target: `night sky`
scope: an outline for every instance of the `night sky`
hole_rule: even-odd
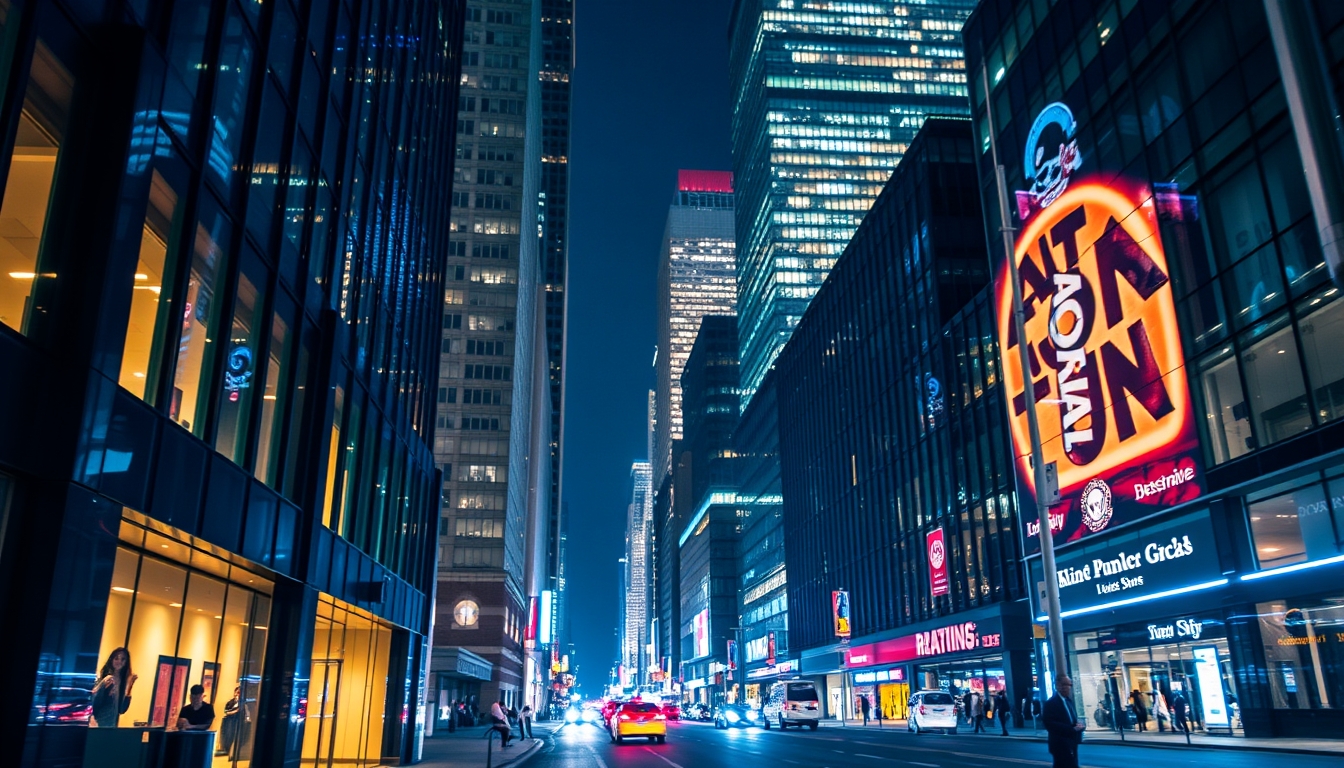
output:
[[[567,369],[563,493],[570,512],[568,546],[570,626],[583,693],[595,697],[617,655],[618,558],[622,556],[632,461],[646,459],[647,392],[655,383],[652,365],[656,338],[656,273],[660,242],[679,169],[731,170],[730,105],[727,69],[727,23],[732,0],[682,0],[676,3],[576,0],[576,67],[573,80]]]

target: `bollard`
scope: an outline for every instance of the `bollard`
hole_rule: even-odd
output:
[[[495,735],[499,735],[502,747],[503,743],[503,735],[498,731],[496,727],[492,726],[483,734],[487,741],[487,763],[486,768],[492,768],[492,750]]]

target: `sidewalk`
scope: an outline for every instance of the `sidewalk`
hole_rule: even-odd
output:
[[[1137,733],[1128,730],[1124,735],[1123,744],[1150,747],[1185,749],[1217,749],[1273,752],[1289,754],[1335,755],[1344,757],[1344,739],[1286,739],[1249,738],[1226,735],[1192,734],[1188,746],[1184,735],[1170,731]],[[1119,732],[1098,729],[1085,731],[1085,743],[1117,745],[1122,741]],[[986,734],[976,735],[962,722],[957,738],[979,739],[1000,736],[1000,728],[997,722],[985,721]],[[877,721],[872,719],[866,727],[861,720],[849,720],[842,724],[835,720],[824,720],[821,726],[837,728],[843,727],[870,730],[880,730]],[[1045,730],[1017,729],[1011,728],[1009,738],[1045,742],[1047,738]],[[881,730],[907,731],[907,720],[883,720]]]
[[[491,768],[503,768],[520,764],[537,752],[541,748],[543,741],[562,726],[563,722],[554,721],[533,724],[534,739],[517,739],[517,730],[514,731],[515,739],[507,749],[501,748],[497,736],[492,738],[489,746],[484,736],[487,730],[485,726],[458,728],[455,732],[439,731],[424,741],[422,765],[431,768],[484,768],[487,764],[487,750],[490,749]]]

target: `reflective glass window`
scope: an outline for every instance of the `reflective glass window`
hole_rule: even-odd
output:
[[[57,276],[39,268],[39,254],[48,217],[60,151],[65,133],[74,79],[48,48],[39,40],[34,51],[29,82],[23,101],[0,209],[0,323],[24,333],[29,333],[33,312],[42,310],[34,306],[35,293],[40,280],[54,280]]]
[[[209,404],[209,386],[202,386],[213,379],[215,335],[218,331],[220,312],[218,297],[224,286],[232,225],[209,195],[202,195],[202,210],[197,223],[191,262],[182,309],[182,325],[174,374],[174,385],[169,412],[172,419],[199,437],[203,437]]]
[[[285,407],[289,398],[290,384],[287,380],[290,370],[290,360],[292,356],[293,333],[289,325],[295,313],[293,302],[282,293],[277,292],[276,309],[272,316],[270,345],[268,349],[257,453],[254,473],[257,478],[275,487],[280,463]]]
[[[1339,707],[1344,700],[1344,655],[1339,652],[1338,629],[1344,622],[1344,603],[1339,600],[1326,600],[1312,605],[1293,600],[1257,604],[1256,611],[1265,657],[1266,668],[1261,674],[1267,677],[1274,709],[1306,710]]]
[[[225,353],[225,369],[221,378],[221,391],[215,447],[220,453],[241,465],[246,457],[253,397],[258,385],[257,372],[260,367],[265,332],[264,313],[267,276],[256,257],[250,250],[239,274],[231,328]]]
[[[1291,325],[1281,319],[1261,329],[1256,329],[1259,338],[1242,349],[1241,358],[1254,425],[1257,447],[1268,445],[1310,428],[1312,421],[1303,381],[1298,350]]]
[[[1230,346],[1226,347],[1203,359],[1198,365],[1200,386],[1205,408],[1205,426],[1208,432],[1208,444],[1215,464],[1243,455],[1254,447],[1248,409],[1235,357]]]
[[[163,294],[164,285],[170,285],[168,250],[180,226],[181,196],[156,170],[152,174],[148,205],[142,230],[138,261],[131,286],[131,306],[119,378],[120,385],[138,397],[148,400],[152,397],[163,350],[157,342],[166,338],[172,321],[169,315],[171,292]]]
[[[220,44],[220,63],[215,89],[210,151],[208,165],[215,179],[222,183],[227,198],[232,193],[236,168],[239,162],[244,122],[246,115],[248,90],[255,57],[256,46],[251,32],[240,16],[236,5],[230,1]],[[244,7],[253,5],[252,0],[244,0]]]
[[[1332,286],[1317,295],[1304,299],[1300,307],[1305,317],[1299,321],[1301,343],[1318,423],[1325,423],[1344,416],[1344,301],[1337,299],[1338,289]]]
[[[1330,504],[1327,500],[1324,486],[1319,481],[1284,494],[1248,504],[1249,519],[1256,556],[1261,569],[1268,569],[1304,561],[1333,557],[1338,551]]]
[[[259,243],[268,243],[274,222],[274,215],[281,178],[281,157],[287,113],[282,97],[274,86],[267,85],[257,128],[252,160],[248,198],[247,226]]]

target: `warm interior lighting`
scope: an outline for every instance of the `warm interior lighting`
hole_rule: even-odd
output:
[[[1280,548],[1276,547],[1262,547],[1259,551],[1266,553],[1272,553],[1280,551]]]
[[[126,593],[132,593],[135,591],[131,589],[123,587],[113,586],[111,590],[115,592]]]
[[[134,371],[133,376],[137,378],[144,378],[145,374],[142,372],[135,372]]]
[[[183,604],[176,602],[172,602],[174,603],[169,603],[169,606],[175,608],[181,608]]]
[[[144,273],[135,273],[135,280],[148,280],[149,276]]]

